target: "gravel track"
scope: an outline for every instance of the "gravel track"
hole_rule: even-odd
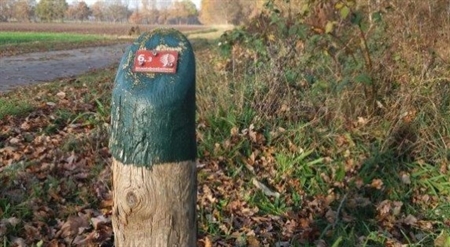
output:
[[[51,81],[60,78],[75,76],[97,69],[105,68],[119,62],[126,48],[130,44],[119,44],[110,46],[85,48],[69,50],[31,53],[10,57],[0,57],[0,92],[6,92],[16,87]]]

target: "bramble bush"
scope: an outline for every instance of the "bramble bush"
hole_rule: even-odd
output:
[[[224,34],[217,47],[199,67],[198,105],[200,120],[200,137],[204,163],[219,156],[218,169],[228,170],[234,186],[244,187],[254,178],[267,184],[282,195],[276,200],[255,196],[245,202],[261,210],[258,215],[276,215],[286,222],[277,221],[273,228],[283,233],[281,239],[306,246],[324,241],[332,246],[413,246],[446,246],[438,243],[443,239],[450,240],[447,220],[450,191],[448,182],[450,133],[449,47],[450,36],[443,29],[450,27],[447,2],[438,0],[418,1],[306,0],[302,1],[268,0],[261,14],[244,25]],[[291,222],[302,222],[305,218],[309,227],[304,226],[286,230]],[[211,235],[227,234],[218,230],[213,232],[206,224],[201,229]],[[238,214],[238,210],[231,212],[223,212],[223,218]],[[214,195],[222,195],[220,191],[212,189]]]
[[[398,149],[398,155],[408,153],[412,156],[427,156],[427,160],[436,159],[436,146],[429,146],[431,140],[445,134],[449,130],[442,128],[447,120],[449,98],[448,75],[449,63],[444,59],[449,52],[442,41],[450,36],[434,26],[437,22],[442,28],[450,25],[444,2],[396,1],[389,2],[348,0],[320,1],[307,0],[298,5],[290,5],[289,0],[281,1],[268,0],[265,5],[264,11],[246,25],[223,34],[220,44],[220,49],[226,60],[222,64],[227,77],[232,81],[247,82],[243,91],[249,108],[257,112],[259,116],[296,121],[318,120],[325,125],[331,124],[347,128],[364,119],[384,142],[383,147]],[[431,130],[424,132],[418,130],[423,128]],[[447,159],[445,154],[438,159]],[[441,149],[446,145],[443,140]]]

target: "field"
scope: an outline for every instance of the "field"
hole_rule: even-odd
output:
[[[106,45],[133,41],[137,36],[137,32],[130,32],[131,29],[137,27],[137,25],[127,24],[82,23],[2,23],[0,26],[0,56],[11,56],[23,53],[42,51],[59,50]],[[218,30],[215,28],[200,26],[164,26],[167,28],[175,28],[181,31],[187,35],[201,33],[214,33]],[[163,26],[139,25],[139,32],[147,32]]]
[[[331,246],[448,247],[450,242],[450,89],[449,36],[436,29],[407,26],[413,19],[402,19],[398,13],[387,14],[377,22],[361,17],[361,23],[342,21],[326,31],[306,28],[303,22],[294,24],[274,10],[276,18],[260,20],[246,27],[229,31],[219,39],[207,40],[198,36],[194,40],[197,65],[198,219],[198,246],[278,246]],[[1,95],[0,109],[0,246],[26,245],[31,246],[113,246],[111,223],[111,158],[108,147],[111,95],[117,65],[110,68],[37,86],[23,88]],[[420,23],[434,23],[420,18]]]
[[[210,27],[200,26],[201,25],[171,26],[140,25],[135,25],[127,23],[123,24],[117,23],[113,24],[109,23],[93,23],[88,22],[84,23],[2,23],[0,26],[0,31],[35,32],[46,32],[69,33],[91,34],[100,35],[123,36],[127,36],[131,28],[134,27],[139,26],[141,32],[150,31],[158,27],[172,27],[183,32],[192,32],[201,30],[210,29]]]

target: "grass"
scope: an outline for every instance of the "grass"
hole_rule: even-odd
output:
[[[197,71],[197,132],[200,167],[198,171],[198,219],[199,239],[223,246],[304,246],[431,246],[444,247],[435,243],[439,236],[447,236],[449,231],[450,185],[448,181],[448,136],[450,128],[448,113],[448,82],[432,78],[448,78],[448,66],[443,64],[425,81],[410,74],[411,84],[399,84],[381,101],[386,109],[376,114],[367,114],[362,105],[356,104],[361,97],[359,85],[334,91],[329,87],[317,89],[312,85],[295,94],[284,91],[280,97],[276,82],[282,85],[283,79],[275,80],[276,69],[273,65],[242,71],[251,51],[243,49],[232,57],[223,57],[215,44],[202,40],[196,47]],[[60,227],[56,222],[87,209],[109,216],[110,206],[104,206],[98,191],[111,189],[109,169],[110,158],[107,154],[110,97],[115,71],[114,67],[78,77],[15,91],[5,95],[0,112],[2,126],[13,126],[0,134],[0,139],[9,146],[12,135],[23,142],[14,151],[25,155],[3,168],[0,178],[4,200],[0,199],[0,211],[3,217],[18,217],[24,221],[16,226],[9,226],[2,242],[9,244],[15,236],[24,237],[23,226],[34,222],[32,202],[51,209],[47,219],[51,219],[43,230],[51,232]],[[66,165],[75,156],[83,170],[63,171],[50,164]],[[49,156],[24,151],[31,147],[36,150],[48,146]],[[17,131],[24,122],[30,123],[32,131]],[[48,136],[48,141],[40,144],[38,136]],[[63,100],[56,95],[61,91],[67,92]],[[37,243],[37,239],[29,240],[29,245]],[[45,102],[54,102],[56,106],[48,106]],[[234,66],[226,64],[234,59]],[[51,241],[44,234],[41,239]]]
[[[98,35],[92,35],[69,33],[62,33],[40,32],[0,32],[0,46],[9,45],[13,45],[27,43],[46,43],[51,42],[49,43],[61,42],[65,43],[93,41],[97,41],[103,39],[105,39],[104,36]]]
[[[131,24],[117,24],[93,23],[4,23],[0,28],[0,56],[12,56],[25,53],[44,51],[60,50],[99,46],[110,45],[120,43],[129,43],[137,37],[128,35],[130,28],[136,26]],[[179,30],[191,38],[205,43],[203,39],[218,38],[225,28],[223,27],[212,27],[197,25],[159,26],[153,25],[139,25],[141,32],[148,32],[156,28],[174,28]]]
[[[2,145],[0,149],[0,184],[5,188],[1,190],[0,212],[2,232],[0,236],[0,246],[12,246],[18,238],[28,239],[29,246],[35,246],[46,238],[55,234],[52,230],[60,220],[64,221],[71,215],[75,215],[83,208],[92,206],[99,208],[102,201],[94,195],[104,189],[107,182],[98,180],[107,169],[106,162],[109,153],[101,151],[106,145],[108,131],[105,127],[105,107],[109,105],[109,93],[111,89],[111,79],[114,75],[114,68],[89,73],[76,79],[65,79],[41,85],[17,89],[10,93],[6,93],[1,100],[0,121],[3,128],[0,137]],[[16,159],[3,149],[13,148],[14,152],[22,153],[23,158]],[[28,154],[23,153],[23,148],[34,147]],[[30,229],[37,229],[35,224],[40,224],[39,231],[31,233]],[[67,93],[66,99],[57,94],[63,91]],[[29,239],[24,235],[26,231],[34,236]],[[10,141],[13,136],[17,139],[18,143]],[[61,166],[74,165],[67,169]],[[88,181],[97,181],[97,186]],[[9,104],[16,106],[13,111]],[[89,91],[96,92],[93,94],[85,93]]]
[[[0,33],[0,55],[7,56],[13,56],[25,53],[47,51],[70,49],[117,44],[118,43],[129,42],[129,39],[122,39],[120,40],[114,37],[110,36],[90,34],[66,33],[48,32],[19,32],[5,31]]]
[[[201,238],[208,238],[214,241],[222,240],[232,243],[247,243],[249,236],[244,229],[256,231],[258,241],[272,244],[286,242],[293,246],[315,246],[313,241],[309,242],[299,236],[325,241],[332,246],[354,246],[357,242],[364,246],[384,246],[393,240],[388,227],[383,230],[384,218],[380,218],[379,206],[384,201],[388,201],[386,210],[400,222],[409,214],[415,215],[423,221],[439,222],[446,218],[450,185],[438,166],[425,162],[417,163],[398,160],[393,152],[384,152],[376,145],[369,147],[360,133],[343,132],[341,128],[319,125],[314,126],[307,122],[263,121],[257,113],[244,104],[226,104],[226,102],[240,102],[248,91],[240,91],[239,87],[249,87],[244,83],[238,83],[224,79],[219,85],[208,58],[212,50],[202,50],[197,54],[198,64],[198,94],[199,102],[198,129],[200,162],[207,166],[199,171],[199,230]],[[69,125],[86,126],[84,134],[67,134],[59,145],[58,154],[66,157],[71,153],[80,154],[88,152],[95,161],[88,176],[94,179],[108,164],[98,153],[107,146],[107,136],[103,126],[109,121],[110,94],[115,67],[78,77],[8,93],[3,101],[0,114],[20,119],[39,110],[39,103],[56,101],[57,107],[46,113],[51,117],[47,125],[32,135],[59,136]],[[26,174],[26,170],[40,165],[31,159],[25,164],[18,163],[3,171],[1,176],[5,191],[13,191],[19,187],[15,181],[20,181],[23,187],[32,191],[20,200],[0,201],[3,217],[19,217],[25,222],[33,221],[32,210],[27,203],[40,198],[42,205],[52,205],[52,198],[47,194],[60,193],[54,189],[64,186],[65,206],[54,217],[62,219],[76,212],[78,207],[96,207],[102,203],[92,196],[87,188],[93,185],[77,182],[60,174],[53,174],[43,181]],[[429,246],[440,231],[446,231],[446,225],[439,225],[432,229],[423,229],[418,225],[398,225],[401,238],[412,246]],[[255,187],[253,179],[265,184],[269,190],[280,193],[280,197],[274,197]],[[72,92],[69,97],[77,106],[67,105],[56,96],[59,91]],[[299,217],[308,224],[296,230],[285,227]],[[14,227],[8,227],[6,236],[19,236],[24,222]],[[398,175],[404,173],[409,174],[411,183],[405,184]],[[249,223],[235,224],[230,218],[238,219],[250,218]],[[218,200],[213,203],[200,203],[208,195]],[[384,184],[378,188],[372,184],[375,179],[381,179]],[[418,241],[408,229],[409,226],[417,236],[427,235]],[[432,204],[423,201],[422,194],[429,195]],[[259,236],[266,228],[277,229]],[[259,223],[250,220],[254,217],[265,220]],[[401,209],[395,209],[397,201],[402,203]],[[221,97],[216,99],[219,87],[221,91]],[[394,209],[400,211],[392,215]]]
[[[33,110],[33,108],[29,101],[26,99],[21,99],[13,98],[15,99],[5,98],[0,98],[0,119],[2,119],[7,116],[9,115],[18,116],[23,116]]]

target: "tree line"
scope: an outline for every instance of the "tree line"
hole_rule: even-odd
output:
[[[239,24],[243,23],[256,14],[261,11],[265,0],[202,0],[200,9],[190,0],[98,0],[89,6],[84,0],[75,0],[70,4],[65,0],[41,0],[38,2],[35,0],[0,0],[0,22],[39,22],[72,21],[123,22],[128,22],[136,24]]]

